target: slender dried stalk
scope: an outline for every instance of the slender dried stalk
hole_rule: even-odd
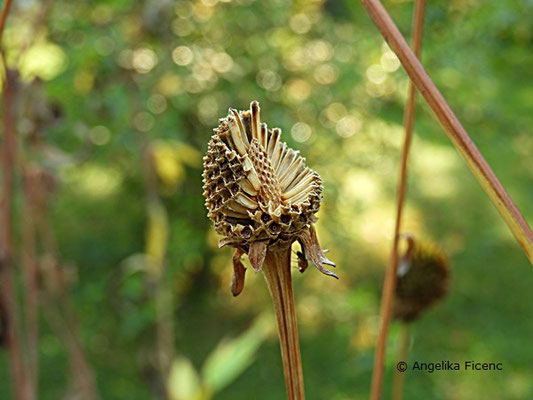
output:
[[[40,271],[44,282],[39,298],[42,305],[42,312],[65,348],[70,369],[70,380],[69,384],[77,397],[84,400],[96,400],[100,398],[94,374],[80,338],[78,318],[67,287],[65,288],[64,273],[57,259],[57,253],[54,235],[46,214],[47,206],[45,201],[36,209],[36,219],[40,242],[43,247],[43,252]],[[37,196],[43,196],[42,181],[38,188],[41,192]]]
[[[1,13],[0,16],[0,45],[2,40],[3,36],[3,33],[8,14],[9,13],[12,2],[12,0],[4,0],[3,8]]]
[[[173,294],[168,282],[168,272],[165,267],[165,260],[168,242],[168,224],[166,210],[159,197],[157,185],[157,176],[153,148],[150,143],[149,137],[143,132],[135,129],[135,135],[143,167],[143,182],[145,198],[145,203],[148,225],[145,251],[149,258],[147,269],[150,285],[153,289],[153,297],[156,313],[156,351],[158,370],[162,383],[166,385],[169,375],[172,362],[176,353],[174,342],[175,333],[174,306]],[[132,94],[132,116],[141,109],[138,99],[137,87],[132,77],[128,75],[128,86]]]
[[[0,275],[2,287],[2,300],[5,311],[7,330],[7,342],[11,373],[16,399],[31,399],[31,391],[26,378],[22,349],[19,340],[19,333],[18,308],[12,261],[12,211],[13,181],[15,172],[16,152],[15,107],[17,78],[15,72],[7,69],[2,93],[3,107],[3,131],[2,156],[2,196],[0,210]],[[3,11],[1,23],[3,27],[7,13]]]
[[[77,322],[74,317],[72,307],[66,302],[62,302],[57,300],[65,300],[64,295],[62,299],[53,298],[49,293],[45,292],[41,298],[43,302],[43,313],[47,319],[50,325],[67,350],[70,373],[72,377],[71,382],[72,397],[84,400],[96,400],[100,399],[95,380],[94,375],[86,356],[77,331]]]
[[[399,342],[397,357],[397,363],[402,362],[400,361],[406,362],[409,347],[410,337],[410,325],[406,323],[402,323],[401,326]],[[403,392],[404,378],[406,372],[401,372],[397,369],[395,369],[393,384],[392,400],[402,400],[403,396]]]
[[[289,400],[302,400],[305,398],[304,391],[303,374],[298,336],[298,331],[295,311],[295,307],[290,268],[290,249],[278,251],[268,251],[262,268],[272,300],[276,316],[286,387]]]
[[[39,325],[39,296],[38,269],[36,231],[35,221],[37,220],[36,209],[37,197],[41,187],[40,179],[30,170],[24,167],[23,178],[23,191],[24,211],[22,217],[22,259],[24,279],[24,305],[27,349],[28,369],[28,378],[31,383],[32,391],[34,394],[38,393],[38,383]]]
[[[525,220],[510,197],[457,118],[411,49],[379,0],[361,0],[380,31],[398,57],[409,76],[423,96],[434,113],[457,150],[461,155],[484,190],[508,226],[530,261],[533,265],[533,233]]]
[[[382,296],[380,329],[375,354],[371,393],[371,399],[379,399],[383,382],[384,362],[388,329],[394,298],[398,260],[398,247],[407,181],[407,170],[409,151],[412,138],[412,134],[414,122],[415,110],[416,88],[411,80],[409,87],[409,91],[405,109],[404,120],[405,136],[402,151],[401,164],[397,192],[397,206],[392,248],[388,266],[384,279],[384,286]],[[413,17],[413,46],[416,56],[420,58],[424,20],[425,4],[425,0],[417,0],[415,6],[415,11]]]
[[[18,65],[21,59],[32,46],[39,37],[39,31],[43,26],[46,22],[48,16],[52,8],[53,2],[55,0],[44,0],[41,4],[41,6],[30,25],[31,32],[25,35],[25,42],[19,46],[20,48],[16,56],[12,61],[12,65]]]

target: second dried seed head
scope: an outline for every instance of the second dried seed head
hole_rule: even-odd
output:
[[[417,319],[426,310],[445,297],[449,289],[450,273],[450,268],[447,256],[432,242],[417,240],[411,235],[403,235],[407,240],[407,250],[399,260],[394,307],[394,317],[404,322],[411,322]]]

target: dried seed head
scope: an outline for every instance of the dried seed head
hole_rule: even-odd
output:
[[[224,236],[219,245],[229,245],[248,253],[254,269],[259,270],[262,265],[267,248],[287,248],[296,240],[307,243],[304,251],[320,270],[330,275],[335,275],[324,268],[322,264],[334,265],[324,255],[318,244],[312,225],[316,220],[315,215],[319,208],[322,197],[322,182],[320,176],[305,165],[305,159],[281,141],[281,130],[277,128],[269,130],[266,124],[260,123],[260,111],[258,103],[253,101],[248,111],[238,111],[231,108],[227,117],[220,119],[219,124],[210,140],[204,162],[203,182],[208,216],[213,222],[216,232]],[[240,265],[236,268],[241,271]],[[316,246],[318,250],[311,247]]]
[[[227,238],[227,243],[245,246],[257,240],[274,240],[294,235],[303,229],[315,220],[314,214],[318,211],[321,199],[322,185],[318,174],[305,166],[305,159],[280,140],[280,129],[268,130],[265,124],[260,124],[258,102],[252,102],[250,111],[241,112],[231,109],[228,117],[220,120],[220,124],[209,142],[207,154],[204,159],[204,194],[210,218],[214,223],[216,231]]]
[[[449,285],[450,275],[449,261],[445,254],[433,243],[417,241],[410,235],[406,235],[408,247],[404,255],[399,259],[394,308],[394,317],[405,322],[411,322],[419,318],[421,313],[447,295]]]

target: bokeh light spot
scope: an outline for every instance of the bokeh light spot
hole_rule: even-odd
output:
[[[149,113],[147,112],[140,112],[134,116],[133,122],[135,127],[135,128],[142,132],[147,132],[151,130],[153,128],[155,121],[154,117]]]
[[[90,141],[96,145],[102,146],[108,143],[110,139],[111,135],[111,134],[108,128],[104,126],[100,125],[92,128],[89,133],[89,137]]]
[[[219,72],[220,73],[224,73],[230,71],[233,65],[233,59],[227,53],[223,52],[219,52],[214,55],[211,60],[211,64],[215,71]]]
[[[300,79],[296,79],[288,82],[286,87],[287,93],[287,97],[291,100],[295,102],[302,102],[306,100],[310,96],[312,88],[310,84],[304,80]]]
[[[314,77],[316,81],[320,84],[324,85],[328,85],[332,84],[337,80],[338,76],[338,70],[333,65],[329,64],[325,64],[317,67],[314,72]]]
[[[290,19],[289,25],[292,30],[296,33],[300,34],[304,34],[308,32],[311,28],[311,21],[309,17],[305,14],[301,13],[293,16]]]
[[[77,91],[84,94],[90,92],[93,87],[94,83],[94,75],[87,71],[81,69],[74,77],[73,85],[76,90]]]
[[[157,88],[158,92],[165,96],[172,96],[180,92],[182,87],[182,80],[178,75],[174,74],[164,74],[161,78],[157,84]]]
[[[389,72],[393,72],[397,70],[400,66],[401,64],[399,60],[395,54],[392,51],[388,50],[381,56],[380,62],[382,67],[384,71]]]
[[[346,108],[343,104],[339,103],[331,103],[324,111],[327,119],[333,122],[336,122],[340,120],[347,112]]]
[[[376,84],[380,84],[384,82],[386,78],[386,73],[381,65],[377,64],[372,64],[366,71],[366,75],[369,80],[373,83]]]
[[[137,49],[133,52],[132,65],[136,72],[144,74],[150,72],[154,68],[158,61],[157,57],[154,51],[149,48],[141,48]]]
[[[172,58],[175,63],[180,66],[185,66],[190,64],[193,60],[194,56],[192,51],[189,47],[185,46],[178,46],[173,50],[172,54]]]
[[[295,124],[294,124],[291,130],[291,134],[294,139],[299,142],[306,142],[311,137],[312,133],[311,127],[307,124],[303,122],[299,122]]]
[[[347,138],[352,136],[359,131],[362,125],[362,120],[360,115],[348,115],[343,117],[337,122],[336,126],[336,130],[339,136]]]
[[[166,110],[167,106],[167,102],[164,96],[163,96],[159,94],[152,94],[147,101],[147,106],[150,112],[154,113],[155,114],[160,114],[164,112]]]
[[[280,76],[275,72],[271,70],[260,70],[257,75],[257,82],[259,86],[269,91],[275,91],[280,89],[282,81]]]

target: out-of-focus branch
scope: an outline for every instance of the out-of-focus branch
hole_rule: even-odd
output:
[[[401,162],[397,192],[397,206],[392,248],[387,269],[385,273],[380,314],[380,327],[374,359],[374,364],[371,391],[371,399],[376,400],[380,398],[382,388],[387,337],[396,286],[396,279],[398,264],[398,248],[407,182],[408,159],[412,136],[415,112],[416,88],[411,80],[409,87],[409,92],[405,107],[404,120],[405,136],[402,151]],[[412,26],[413,48],[416,57],[420,57],[424,22],[425,0],[416,0]]]
[[[145,143],[143,147],[143,152],[145,175],[146,206],[148,221],[148,227],[146,234],[147,273],[154,290],[153,294],[156,312],[157,350],[157,356],[159,371],[165,384],[167,383],[171,365],[175,352],[174,344],[173,305],[173,296],[166,278],[165,260],[168,237],[168,223],[166,211],[157,193],[157,179],[152,148],[149,144]]]
[[[25,36],[26,40],[21,46],[13,63],[13,65],[17,65],[24,54],[35,42],[38,37],[39,30],[44,24],[52,8],[53,0],[45,0],[42,4],[35,17],[33,22],[31,24],[31,33]]]
[[[514,203],[453,112],[448,104],[431,79],[415,55],[379,0],[361,0],[363,4],[386,40],[399,59],[411,79],[435,114],[456,149],[461,155],[476,178],[512,232],[532,264],[533,264],[533,233]]]
[[[50,293],[46,293],[42,297],[44,305],[43,312],[50,324],[67,350],[67,352],[72,380],[73,389],[72,397],[84,400],[97,400],[100,398],[97,390],[93,373],[85,354],[83,347],[78,338],[75,321],[72,321],[72,316],[66,315],[58,300],[50,296]]]
[[[48,204],[48,195],[45,181],[46,177],[45,172],[37,167],[34,178],[36,182],[34,188],[39,191],[34,193],[35,207],[35,220],[38,228],[39,238],[43,248],[43,254],[40,261],[40,272],[43,279],[43,285],[40,298],[43,305],[42,310],[49,323],[65,347],[70,368],[72,390],[74,390],[74,396],[83,400],[96,400],[100,398],[92,369],[85,353],[84,347],[79,338],[78,321],[69,293],[69,280],[64,269],[58,262],[53,230],[50,226],[47,216]]]
[[[400,334],[397,352],[397,363],[402,362],[406,362],[409,348],[410,338],[410,325],[407,323],[402,323],[400,330]],[[403,391],[405,375],[405,372],[401,372],[395,368],[393,382],[392,396],[392,400],[403,400]]]
[[[0,16],[0,48],[2,42],[4,29],[8,14],[9,13],[12,2],[12,0],[4,0],[3,8],[1,13]]]
[[[24,280],[24,301],[26,340],[27,345],[28,379],[30,380],[33,393],[38,393],[38,384],[39,324],[39,296],[38,273],[38,266],[36,242],[36,229],[35,222],[37,218],[36,214],[37,196],[40,190],[40,181],[32,168],[23,167],[23,193],[24,209],[22,215],[22,244],[21,248]]]
[[[2,159],[2,197],[0,207],[0,276],[2,287],[2,300],[5,313],[7,328],[7,341],[12,379],[16,398],[22,400],[31,399],[31,391],[25,374],[24,359],[19,339],[20,332],[18,316],[18,306],[12,261],[13,257],[12,236],[12,214],[13,182],[15,173],[16,151],[15,108],[17,77],[17,72],[7,69],[2,92],[3,126]],[[2,13],[2,28],[5,21],[7,11]]]
[[[168,223],[166,210],[158,194],[158,184],[153,149],[148,136],[136,128],[135,133],[142,165],[143,181],[147,219],[146,242],[146,249],[147,261],[146,270],[151,288],[156,312],[156,352],[158,373],[164,386],[168,384],[171,365],[176,351],[174,343],[174,306],[173,295],[168,283],[165,262],[168,238]],[[127,83],[131,93],[131,102],[132,117],[141,110],[138,87],[134,79],[128,74]]]

